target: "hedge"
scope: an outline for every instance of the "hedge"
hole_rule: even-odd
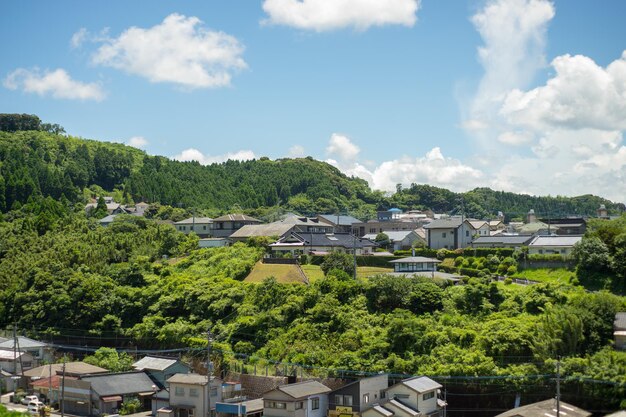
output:
[[[383,267],[384,268],[393,268],[393,264],[388,263],[391,261],[404,258],[404,256],[380,256],[362,255],[357,257],[357,266]],[[322,255],[307,255],[306,260],[309,264],[315,265],[319,265],[323,262],[325,257]],[[301,256],[301,262],[304,262],[304,260]]]

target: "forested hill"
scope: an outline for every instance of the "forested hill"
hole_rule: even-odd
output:
[[[390,196],[370,189],[365,180],[348,177],[331,165],[309,158],[271,160],[266,158],[248,161],[232,161],[204,166],[196,162],[179,162],[159,156],[151,156],[140,150],[121,144],[82,139],[41,130],[13,132],[0,131],[0,213],[16,209],[38,197],[50,197],[56,200],[83,203],[88,196],[100,187],[109,192],[116,190],[125,203],[148,201],[179,207],[209,210],[213,214],[234,210],[248,211],[277,206],[305,214],[317,212],[348,212],[356,217],[372,218],[376,211],[396,206],[405,209],[431,209],[437,212],[461,213],[478,218],[490,218],[502,210],[509,219],[522,216],[532,208],[541,216],[559,216],[575,214],[594,215],[600,204],[605,204],[610,213],[618,214],[625,206],[591,195],[576,197],[535,197],[480,188],[464,193],[456,193],[432,186],[412,184]]]

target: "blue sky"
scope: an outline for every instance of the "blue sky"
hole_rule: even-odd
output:
[[[591,193],[626,202],[626,146],[622,138],[626,125],[626,2],[619,0],[589,1],[505,0],[473,1],[445,0],[349,0],[167,1],[100,2],[11,0],[3,3],[1,16],[0,112],[34,113],[46,121],[61,124],[71,135],[132,144],[150,153],[207,163],[232,158],[310,156],[331,162],[348,174],[366,178],[375,189],[394,190],[395,184],[426,183],[461,191],[480,186],[534,194],[573,195]]]

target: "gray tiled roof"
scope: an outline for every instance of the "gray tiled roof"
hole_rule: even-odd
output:
[[[247,215],[243,214],[227,214],[213,219],[214,222],[223,221],[244,221],[260,223],[261,221],[257,219]]]
[[[174,223],[178,225],[197,224],[202,224],[213,223],[213,219],[212,218],[204,217],[194,217],[186,219],[176,222]]]
[[[472,243],[483,244],[503,244],[514,245],[516,244],[523,245],[529,242],[532,238],[532,236],[527,235],[505,236],[500,235],[496,236],[484,236],[474,239]]]
[[[460,217],[455,217],[453,218],[448,218],[444,219],[434,220],[424,226],[425,229],[441,229],[456,228],[460,227],[463,222]]]
[[[230,237],[233,238],[246,238],[260,236],[282,236],[286,234],[290,231],[295,227],[293,224],[286,224],[278,222],[274,222],[276,223],[253,225],[245,225],[241,228],[233,233]]]
[[[406,386],[419,393],[421,393],[441,388],[443,386],[431,379],[427,377],[423,376],[424,377],[416,377],[408,379],[401,381],[402,384]]]
[[[626,312],[618,312],[615,317],[614,326],[615,329],[626,330]]]
[[[331,214],[322,214],[317,216],[333,224],[338,225],[345,226],[349,226],[355,223],[359,223],[362,221],[351,216],[345,215],[341,215],[339,216]]]
[[[300,232],[298,233],[292,233],[287,239],[295,239],[301,242],[304,246],[321,247],[340,247],[349,249],[353,248],[373,247],[377,246],[377,244],[365,238],[357,238],[353,235],[349,233],[337,233],[333,234],[321,233],[312,233]],[[280,241],[274,245],[279,245],[282,243]]]
[[[317,381],[307,381],[303,382],[281,386],[277,388],[279,390],[294,398],[302,398],[307,397],[311,395],[315,395],[329,392],[332,390],[321,383]]]
[[[175,364],[178,361],[175,359],[169,359],[146,356],[132,365],[134,369],[141,370],[146,369],[153,370],[157,370],[162,371]]]
[[[562,236],[538,236],[533,239],[529,244],[529,246],[556,246],[563,247],[572,246],[582,240],[582,236],[568,236],[564,235]]]
[[[90,382],[93,390],[100,396],[126,395],[153,391],[154,382],[143,372],[126,372],[122,373],[118,373],[95,375],[81,378],[82,380]]]
[[[38,341],[22,336],[17,337],[18,346],[20,350],[25,349],[37,348],[46,346],[46,344],[42,342]],[[14,349],[14,340],[15,339],[11,338],[1,343],[0,344],[0,349]]]
[[[556,410],[556,399],[550,399],[530,404],[509,410],[496,416],[497,417],[532,417],[550,415],[556,415],[555,408]],[[591,413],[569,404],[562,401],[560,402],[562,414],[567,413],[567,417],[586,417],[591,416]]]

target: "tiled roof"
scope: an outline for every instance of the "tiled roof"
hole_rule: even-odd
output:
[[[233,238],[246,238],[260,236],[276,236],[280,237],[286,234],[294,228],[294,224],[285,224],[278,222],[274,222],[276,223],[253,225],[245,225],[241,228],[233,233],[230,237]]]
[[[547,415],[556,415],[556,399],[549,399],[547,400],[530,404],[509,410],[496,416],[497,417],[534,417],[539,416],[543,417]],[[576,407],[561,400],[560,405],[561,415],[565,414],[569,417],[586,417],[591,416],[591,413]]]
[[[456,228],[460,227],[463,222],[460,217],[454,217],[452,218],[448,218],[444,219],[434,220],[424,226],[425,229],[443,229]]]
[[[427,377],[423,376],[424,377],[416,377],[408,379],[401,381],[401,385],[402,384],[410,388],[419,393],[421,393],[441,388],[443,386],[431,379]]]
[[[540,246],[542,247],[549,246],[566,247],[573,246],[582,240],[582,236],[564,236],[538,236],[533,239],[529,244],[529,246]]]
[[[192,216],[192,218],[185,219],[174,223],[177,225],[198,224],[202,224],[213,223],[213,219],[212,218],[204,217],[195,217],[195,220]]]
[[[108,372],[106,369],[83,362],[67,362],[65,365],[66,374],[80,375],[101,373]],[[53,376],[63,371],[63,363],[54,363],[56,364],[44,365],[25,371],[23,375],[30,377],[48,378],[51,371]]]
[[[214,222],[223,221],[244,221],[255,222],[260,223],[261,221],[257,219],[247,215],[243,214],[227,214],[213,219]]]
[[[500,235],[498,236],[482,236],[477,238],[472,241],[472,244],[506,244],[513,245],[517,244],[519,245],[523,245],[529,242],[532,238],[532,236],[526,235],[506,236]]]
[[[43,347],[47,346],[45,343],[38,341],[22,336],[17,336],[18,345],[19,349],[27,349]],[[0,343],[0,349],[13,349],[14,345],[14,339],[10,338],[4,342]]]
[[[440,263],[442,262],[437,259],[424,257],[415,256],[417,257],[408,257],[390,261],[388,262],[392,263]]]
[[[157,370],[162,371],[175,364],[176,364],[177,360],[175,359],[169,359],[161,358],[146,356],[132,365],[134,369],[141,370],[145,369],[152,370]]]
[[[277,389],[296,399],[318,394],[326,393],[332,390],[321,383],[317,381],[307,381],[298,383],[290,384],[278,387]]]
[[[359,223],[362,221],[351,216],[345,215],[341,215],[339,216],[331,214],[322,214],[317,216],[318,217],[332,224],[344,226],[349,226],[355,223]]]
[[[116,373],[87,376],[82,378],[82,380],[90,382],[93,390],[100,396],[125,395],[153,391],[153,381],[143,372],[126,372],[122,373]]]

